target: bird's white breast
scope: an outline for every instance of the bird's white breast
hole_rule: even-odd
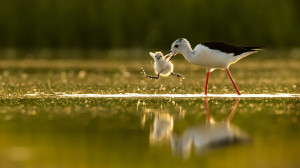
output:
[[[218,50],[214,50],[207,47],[203,45],[200,44],[195,47],[195,48],[192,55],[191,54],[190,63],[191,63],[205,67],[210,68],[227,68],[231,61],[234,55],[235,54],[231,53],[230,54],[222,52]]]
[[[160,73],[160,75],[165,76],[171,75],[170,74],[172,71],[173,73],[173,64],[170,62],[166,60],[158,60],[160,61],[156,61],[154,65],[155,71],[156,73]]]

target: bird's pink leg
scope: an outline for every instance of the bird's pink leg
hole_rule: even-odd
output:
[[[240,98],[237,98],[237,99],[233,107],[232,106],[232,111],[231,109],[230,113],[227,118],[227,123],[229,123],[233,116],[236,108],[240,100]]]
[[[209,114],[209,110],[207,97],[205,97],[205,101],[206,113],[206,123],[209,124],[210,124]]]
[[[205,91],[205,95],[207,95],[208,84],[209,76],[209,71],[208,71],[206,76],[206,80]]]
[[[227,72],[236,90],[239,96],[240,94],[241,96],[241,94],[238,89],[230,73],[229,69],[226,69]]]

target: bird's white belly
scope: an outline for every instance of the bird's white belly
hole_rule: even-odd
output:
[[[219,68],[226,69],[230,63],[230,59],[231,61],[233,57],[233,54],[228,54],[221,52],[217,50],[213,50],[203,49],[199,51],[195,53],[195,54],[191,59],[191,63],[201,66],[209,68]]]
[[[155,71],[158,75],[158,73],[162,76],[166,76],[170,75],[171,72],[173,72],[173,64],[172,64],[168,62],[169,63],[161,63],[163,64],[156,63],[155,66]]]

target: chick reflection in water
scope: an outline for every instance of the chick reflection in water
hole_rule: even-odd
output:
[[[165,141],[169,140],[172,136],[173,128],[173,118],[170,114],[166,113],[162,113],[164,114],[155,115],[154,123],[153,125],[153,129],[150,133],[150,144],[156,145],[160,145]]]
[[[196,154],[201,154],[208,149],[225,146],[241,142],[245,142],[249,141],[249,137],[238,128],[230,123],[240,99],[237,99],[230,112],[225,122],[215,123],[211,117],[210,119],[208,103],[207,97],[205,100],[206,114],[206,124],[201,124],[189,127],[184,132],[181,136],[180,136],[173,132],[173,117],[168,114],[164,114],[164,117],[158,116],[155,117],[153,129],[150,134],[150,143],[153,144],[157,143],[160,144],[165,140],[171,142],[172,151],[174,155],[184,158],[189,158],[193,145]]]

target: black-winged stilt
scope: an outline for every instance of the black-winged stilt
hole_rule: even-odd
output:
[[[253,47],[235,46],[221,42],[207,42],[199,44],[192,50],[190,43],[184,38],[179,38],[171,45],[171,50],[168,54],[171,56],[170,60],[177,54],[182,54],[186,60],[190,63],[204,67],[206,67],[206,74],[207,72],[205,90],[205,95],[207,95],[207,90],[209,75],[210,72],[217,68],[220,69],[226,69],[227,72],[239,96],[241,94],[236,85],[230,73],[229,68],[230,65],[245,57],[258,51],[260,47]]]

